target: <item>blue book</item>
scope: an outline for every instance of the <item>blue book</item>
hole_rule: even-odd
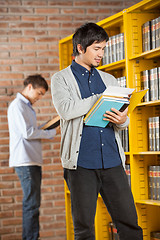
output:
[[[123,111],[128,107],[128,114],[130,114],[136,107],[141,101],[145,94],[147,93],[148,89],[141,90],[136,92],[136,91],[133,92],[134,89],[125,88],[119,87],[113,87],[109,86],[87,114],[84,120],[85,125],[91,126],[106,127],[109,122],[110,121],[103,120],[105,112],[107,111],[111,111],[111,108],[114,108],[122,112]],[[110,94],[112,93],[113,95]]]
[[[111,108],[114,108],[120,111],[124,111],[128,106],[130,102],[129,101],[128,99],[123,98],[119,98],[102,95],[96,103],[91,109],[88,113],[84,119],[84,121],[85,125],[90,126],[106,127],[109,122],[110,121],[107,121],[103,120],[104,116],[102,115],[104,115],[106,111],[111,111]]]

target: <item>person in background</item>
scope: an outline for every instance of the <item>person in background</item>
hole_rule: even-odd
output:
[[[103,118],[111,122],[106,128],[87,126],[82,122],[84,117],[99,98],[108,86],[118,86],[117,80],[111,75],[96,69],[99,65],[102,59],[108,38],[107,34],[103,28],[94,23],[86,23],[77,29],[73,37],[73,54],[75,58],[70,66],[53,75],[51,81],[51,87],[53,103],[57,111],[61,118],[61,155],[62,165],[64,169],[64,176],[71,194],[71,205],[74,229],[75,240],[95,240],[94,225],[94,221],[98,194],[100,193],[107,208],[118,231],[120,240],[143,240],[142,230],[137,222],[137,215],[133,198],[124,168],[125,162],[125,155],[121,143],[118,131],[127,127],[129,123],[129,119],[127,116],[127,109],[121,112],[113,108],[109,111],[105,112]]]
[[[10,142],[10,151],[9,166],[14,167],[17,174],[20,180],[23,192],[23,227],[22,240],[35,240],[39,239],[39,211],[41,199],[41,178],[42,172],[41,167],[43,162],[42,157],[41,139],[51,139],[55,136],[58,129],[46,130],[41,130],[37,125],[36,114],[32,106],[36,102],[42,98],[48,89],[48,85],[45,79],[40,75],[32,75],[27,77],[24,81],[24,88],[22,93],[18,93],[15,99],[11,103],[8,109],[8,119]]]

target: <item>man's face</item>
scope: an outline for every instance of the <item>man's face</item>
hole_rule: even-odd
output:
[[[82,52],[81,51],[79,57],[81,58],[79,59],[80,61],[79,63],[83,66],[89,70],[90,70],[91,67],[98,67],[102,58],[104,54],[104,50],[106,46],[106,41],[105,41],[98,43],[95,41],[93,44],[87,47],[86,51],[85,53],[83,49]]]
[[[27,87],[29,87],[28,95],[28,99],[31,103],[32,104],[33,104],[37,101],[42,98],[42,97],[46,92],[46,90],[42,87],[32,88],[34,87],[30,84],[31,85]]]

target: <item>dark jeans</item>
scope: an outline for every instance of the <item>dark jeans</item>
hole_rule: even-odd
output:
[[[39,166],[23,166],[21,167],[15,167],[16,172],[20,180],[23,191],[23,236],[22,234],[23,240],[37,240],[39,237],[39,211],[41,196],[41,167]]]
[[[128,182],[126,174],[122,166],[112,168],[108,169],[92,170],[86,169],[79,167],[75,170],[64,169],[64,177],[71,193],[71,205],[74,228],[75,240],[95,240],[94,227],[94,221],[96,209],[96,205],[98,193],[100,193],[107,208],[117,228],[120,240],[143,240],[142,230],[137,223],[137,215],[131,191]]]

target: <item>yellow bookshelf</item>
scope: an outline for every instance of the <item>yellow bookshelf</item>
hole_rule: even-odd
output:
[[[155,67],[160,67],[160,47],[146,52],[142,52],[142,25],[146,22],[160,16],[160,0],[144,0],[133,6],[120,12],[97,23],[105,29],[110,37],[120,33],[124,33],[124,37],[125,59],[105,65],[101,65],[97,68],[110,73],[117,77],[126,76],[127,87],[134,88],[137,90],[141,90],[141,71],[149,70]],[[150,240],[150,232],[160,230],[160,201],[148,199],[148,165],[160,165],[160,152],[148,151],[148,117],[160,116],[160,100],[154,101],[145,103],[145,102],[140,103],[130,116],[129,135],[129,152],[126,152],[126,164],[130,163],[131,177],[131,186],[137,210],[139,223],[143,230],[144,240]],[[111,220],[110,216],[107,211],[102,200],[101,196],[98,197],[96,216],[95,219],[95,230],[96,240],[109,239],[108,224]],[[71,64],[72,60],[72,35],[59,41],[60,66],[60,70]],[[70,193],[65,183],[66,224],[67,230],[67,240],[71,240],[74,239],[73,226],[71,211]]]

